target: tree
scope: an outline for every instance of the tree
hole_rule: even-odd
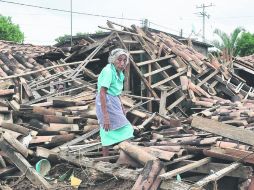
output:
[[[7,17],[0,15],[0,39],[3,40],[12,41],[16,42],[23,43],[24,39],[24,33],[20,31],[19,25],[12,23],[11,18],[12,17]]]
[[[59,37],[54,40],[58,43],[62,43],[70,39],[70,35],[65,34],[65,35]]]
[[[71,36],[67,34],[63,34],[65,35],[59,37],[54,40],[59,43],[69,42],[71,38]],[[76,33],[75,37],[82,36],[86,36],[90,34],[88,33],[83,33],[80,32]]]
[[[254,54],[254,34],[252,34],[248,32],[243,32],[237,41],[236,46],[236,51],[237,55],[241,56],[245,56],[249,55]]]
[[[214,33],[218,35],[221,40],[221,42],[219,41],[215,41],[213,42],[214,46],[218,48],[224,53],[225,59],[227,61],[233,62],[232,61],[232,57],[236,55],[236,44],[239,36],[242,31],[244,31],[244,29],[240,27],[238,27],[229,35],[228,35],[224,32],[219,29],[215,29]]]
[[[71,38],[71,36],[67,34],[64,35],[59,37],[54,40],[58,43],[60,43],[69,42]],[[84,32],[79,32],[77,33],[76,33],[75,37],[86,36],[88,36],[92,33]],[[105,32],[101,30],[100,30],[98,30],[93,33],[97,34],[101,34]]]

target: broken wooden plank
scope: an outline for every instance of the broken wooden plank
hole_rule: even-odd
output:
[[[0,147],[1,149],[8,157],[19,169],[34,185],[42,186],[47,189],[51,189],[52,187],[42,176],[38,174],[38,173],[28,161],[19,153],[13,150],[9,144],[2,138],[0,140]]]
[[[153,113],[152,115],[145,120],[142,124],[137,126],[139,129],[143,129],[147,124],[153,120],[156,115],[156,113]]]
[[[182,102],[186,97],[186,95],[184,95],[182,96],[169,106],[168,105],[167,110],[171,111],[169,110],[171,110],[176,106]]]
[[[178,181],[171,179],[169,180],[162,181],[161,186],[160,184],[160,189],[163,190],[189,190],[190,186],[190,185],[182,181]]]
[[[210,162],[211,160],[212,159],[208,157],[203,159],[202,159],[196,162],[192,163],[189,164],[176,169],[168,172],[159,176],[161,177],[159,178],[163,179],[163,180],[172,178],[172,177],[182,173],[186,172],[195,168],[197,168]]]
[[[64,64],[51,66],[49,67],[45,67],[37,70],[24,73],[13,75],[8,76],[0,78],[0,80],[3,80],[15,78],[24,76],[29,75],[40,72],[47,70],[53,69],[59,67],[73,65],[77,65],[81,63],[81,61],[76,62],[66,63]],[[94,58],[96,59],[91,59],[90,62],[95,62],[99,60],[98,58]]]
[[[98,128],[94,129],[94,130],[87,133],[68,142],[58,147],[53,148],[52,150],[53,152],[57,152],[61,151],[61,148],[64,147],[73,145],[82,141],[99,132],[99,128]]]
[[[203,151],[204,155],[208,156],[225,160],[234,161],[241,160],[238,162],[254,164],[254,156],[252,151],[247,151],[231,148],[226,148],[224,149],[216,147],[212,147],[211,149],[204,149]]]
[[[163,81],[160,81],[150,86],[152,87],[150,88],[154,88],[165,83],[170,81],[184,74],[185,72],[186,74],[186,70],[183,71],[178,73],[171,76],[167,78],[162,80]]]
[[[217,75],[219,71],[217,70],[216,70],[213,72],[200,82],[197,84],[197,86],[201,86],[206,83],[206,82],[212,78],[216,75]]]
[[[0,124],[0,125],[2,128],[17,132],[27,136],[27,135],[31,134],[31,135],[35,136],[38,132],[31,130],[28,129],[20,125],[15,124],[11,123],[7,123],[3,122],[1,123]]]
[[[80,159],[75,156],[69,155],[59,154],[59,158],[63,160],[73,164],[79,167],[90,168],[95,169],[102,172],[106,174],[112,175],[122,179],[135,181],[137,178],[139,174],[139,172],[138,171],[122,167],[117,164],[113,164],[108,162],[104,162],[100,161],[100,162],[93,161],[93,159],[90,159],[86,157],[82,157],[82,160],[80,157]]]
[[[0,135],[6,140],[4,141],[8,142],[17,152],[21,153],[25,158],[26,156],[27,158],[28,154],[32,154],[34,152],[30,150],[25,147],[25,145],[24,145],[12,136],[7,132],[4,133]]]
[[[157,180],[158,176],[158,175],[163,168],[163,163],[158,160],[151,160],[147,162],[139,176],[137,180],[132,188],[132,190],[141,190],[139,189],[146,190],[150,190],[153,185]],[[159,181],[160,182],[156,183],[156,187],[153,187],[153,189],[158,189],[158,188],[160,184],[161,179],[158,179]]]
[[[230,165],[210,175],[204,178],[192,185],[193,186],[189,189],[192,190],[198,190],[210,182],[218,181],[220,179],[229,173],[235,170],[242,165],[239,163],[234,163]]]
[[[175,56],[176,55],[170,55],[162,57],[161,57],[157,59],[154,59],[142,62],[136,63],[137,66],[141,66],[149,64],[160,61],[164,60],[169,59]]]
[[[242,129],[226,124],[218,122],[214,120],[209,119],[196,116],[196,117],[193,118],[191,125],[192,127],[196,128],[209,132],[225,137],[242,142],[247,144],[254,145],[254,132],[248,130]]]
[[[211,162],[206,164],[199,167],[195,168],[191,170],[190,171],[190,172],[206,174],[210,174],[212,172],[210,171],[216,172],[220,170],[229,166],[229,164],[219,163]],[[253,170],[251,166],[247,166],[241,165],[241,166],[232,172],[229,173],[224,176],[234,177],[238,178],[249,179],[252,175]],[[187,160],[183,160],[176,166],[184,166],[184,165],[196,162],[197,161]]]
[[[168,69],[173,68],[171,67],[173,66],[169,65],[165,67],[163,67],[161,68],[148,73],[145,73],[144,76],[145,77],[151,76],[155,74],[159,73]]]
[[[189,155],[184,156],[174,159],[173,161],[165,162],[165,165],[170,165],[175,163],[180,162],[187,159],[190,159],[196,156],[191,154]]]
[[[159,107],[159,114],[164,115],[166,115],[167,110],[166,112],[166,106],[167,92],[166,90],[162,90],[161,93],[161,97]]]

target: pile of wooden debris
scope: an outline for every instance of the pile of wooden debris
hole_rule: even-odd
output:
[[[223,189],[237,189],[238,185],[242,188],[253,188],[252,174],[254,161],[253,149],[254,141],[253,125],[254,121],[254,95],[251,87],[246,84],[244,79],[227,69],[227,64],[223,65],[214,57],[208,58],[195,50],[170,36],[163,33],[153,33],[142,29],[136,26],[130,28],[108,21],[108,28],[100,27],[110,31],[108,34],[98,39],[87,38],[72,48],[37,48],[11,44],[1,41],[0,48],[0,116],[1,120],[0,127],[1,136],[0,141],[0,175],[2,188],[12,187],[17,189],[21,179],[13,184],[9,182],[13,174],[28,178],[34,185],[48,189],[55,188],[56,184],[49,180],[50,175],[46,172],[42,172],[37,167],[43,158],[54,164],[65,162],[89,170],[94,170],[126,180],[133,181],[133,189],[208,189],[209,185]],[[101,157],[101,145],[98,133],[99,129],[95,112],[95,104],[96,84],[98,75],[107,62],[108,55],[111,50],[119,47],[127,50],[130,54],[130,64],[125,72],[124,94],[121,98],[126,110],[128,118],[135,128],[135,138],[128,142],[123,142],[112,148],[108,157]],[[85,181],[81,182],[71,169],[54,177],[59,183],[70,178],[72,186],[87,185]],[[47,170],[47,165],[42,165],[42,169]],[[227,180],[232,182],[227,184],[221,183]]]

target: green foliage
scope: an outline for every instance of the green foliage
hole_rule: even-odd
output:
[[[254,54],[254,34],[252,34],[248,32],[244,32],[239,38],[236,45],[236,51],[237,55],[241,56],[245,56],[249,55]]]
[[[79,32],[75,34],[77,35],[75,36],[86,36],[90,34],[86,32],[81,33],[83,32]]]
[[[7,17],[0,15],[0,39],[3,40],[12,41],[22,43],[24,40],[24,33],[20,31],[19,25],[12,23],[11,18],[12,17]]]
[[[62,43],[70,39],[70,35],[65,34],[64,36],[61,36],[55,39],[56,42],[61,43]]]
[[[98,30],[94,32],[96,33],[94,34],[101,34],[105,32],[102,30]]]
[[[67,41],[70,41],[71,36],[67,34],[64,35],[59,37],[54,40],[59,43],[63,43]],[[76,33],[75,37],[76,36],[85,36],[90,34],[85,32],[83,32],[85,33],[80,32]]]
[[[223,51],[224,49],[229,56],[233,56],[236,55],[236,47],[237,41],[241,32],[245,30],[244,29],[240,27],[238,27],[229,35],[219,29],[215,29],[214,33],[218,35],[221,40],[222,41],[216,41],[216,40],[213,42],[214,46]]]
[[[71,37],[71,36],[66,34],[64,35],[59,37],[54,40],[59,43],[69,42]],[[92,33],[84,32],[78,32],[78,34],[77,32],[75,36],[74,34],[75,37],[83,36],[87,36]],[[105,32],[101,30],[100,30],[98,30],[93,33],[97,34],[101,34]]]

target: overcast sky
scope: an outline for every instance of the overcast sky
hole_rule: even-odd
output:
[[[195,8],[203,4],[208,5],[213,4],[213,6],[206,8],[206,12],[210,15],[209,19],[206,18],[206,39],[213,40],[216,36],[212,33],[216,27],[228,33],[240,26],[253,33],[254,33],[254,0],[209,0],[155,0],[157,1],[146,0],[72,0],[72,10],[78,12],[125,18],[138,19],[130,21],[128,20],[113,19],[102,17],[90,16],[73,13],[73,34],[80,32],[88,32],[92,33],[99,29],[98,26],[106,26],[106,21],[109,20],[128,26],[132,24],[141,26],[141,20],[146,18],[151,22],[149,27],[175,34],[179,34],[180,30],[183,29],[183,33],[185,37],[190,36],[193,30],[194,32],[191,37],[202,36],[202,18],[195,14],[203,10]],[[70,13],[61,12],[18,5],[8,3],[0,1],[0,14],[7,16],[11,16],[14,23],[19,24],[21,29],[25,35],[25,43],[52,45],[57,43],[53,40],[62,35],[71,33],[71,21]],[[71,0],[5,0],[7,1],[46,7],[55,9],[70,10],[70,4]]]

